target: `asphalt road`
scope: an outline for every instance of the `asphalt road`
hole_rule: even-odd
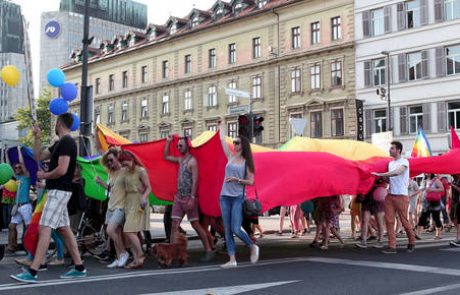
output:
[[[154,259],[149,259],[144,269],[137,271],[130,271],[122,269],[110,270],[102,263],[92,258],[84,258],[90,275],[85,279],[67,281],[58,279],[60,274],[66,271],[64,267],[50,267],[48,271],[39,273],[40,284],[28,285],[17,283],[9,278],[10,274],[19,272],[21,268],[14,264],[13,257],[6,257],[0,263],[0,294],[143,294],[274,294],[409,294],[413,295],[430,294],[460,294],[460,248],[452,248],[447,245],[447,239],[439,241],[427,240],[422,241],[414,253],[406,253],[404,249],[405,240],[399,240],[401,247],[397,255],[383,255],[376,249],[368,249],[364,250],[355,248],[349,239],[346,248],[339,248],[336,243],[331,245],[327,252],[308,247],[311,236],[294,240],[284,236],[268,235],[260,240],[261,252],[259,264],[250,265],[248,250],[240,245],[237,250],[239,263],[238,268],[227,270],[220,269],[218,265],[226,261],[225,255],[218,255],[215,260],[209,263],[203,263],[198,260],[202,254],[200,245],[197,240],[190,243],[190,262],[185,268],[159,269]]]

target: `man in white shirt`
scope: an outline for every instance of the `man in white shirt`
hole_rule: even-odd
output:
[[[409,177],[409,163],[407,159],[402,158],[401,154],[403,149],[402,144],[398,141],[393,141],[389,151],[390,155],[394,160],[388,164],[388,172],[384,173],[371,173],[374,175],[380,177],[388,177],[390,184],[389,193],[385,200],[385,220],[387,228],[388,238],[388,248],[381,252],[387,254],[396,254],[396,244],[395,221],[396,214],[397,214],[405,230],[409,240],[407,248],[407,252],[412,253],[415,248],[415,234],[408,220],[408,213],[409,199],[408,195]]]

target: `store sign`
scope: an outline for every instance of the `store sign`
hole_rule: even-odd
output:
[[[51,21],[47,23],[45,27],[45,34],[50,38],[57,38],[59,35],[61,31],[61,27],[59,23],[56,21]]]
[[[361,100],[356,100],[356,104],[357,120],[357,140],[360,141],[364,141],[364,110],[363,101]]]

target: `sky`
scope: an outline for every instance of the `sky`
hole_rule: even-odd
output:
[[[58,11],[60,0],[11,0],[11,2],[21,5],[22,12],[29,24],[29,36],[31,43],[32,58],[35,96],[38,96],[39,72],[40,50],[40,37],[42,37],[42,30],[40,22],[41,13],[48,11]],[[209,9],[215,2],[215,0],[135,0],[138,2],[143,3],[148,5],[148,23],[163,24],[166,22],[170,15],[181,17],[186,16],[194,7],[205,10]]]

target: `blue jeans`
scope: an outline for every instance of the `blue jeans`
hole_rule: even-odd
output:
[[[243,214],[243,210],[242,206],[244,198],[242,197],[233,197],[221,195],[220,199],[220,203],[222,215],[224,226],[226,243],[227,247],[227,251],[229,256],[235,255],[235,244],[233,235],[235,235],[243,241],[248,247],[252,247],[253,243],[249,236],[242,228]]]
[[[11,212],[13,205],[14,204],[2,204],[3,206],[2,215],[4,228],[8,228],[9,225],[11,221]]]

